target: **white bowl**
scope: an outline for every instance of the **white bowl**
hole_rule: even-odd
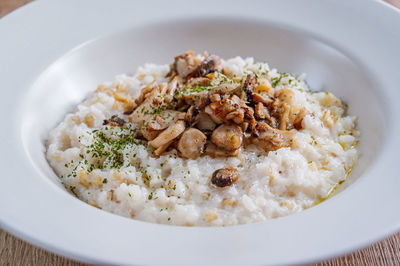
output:
[[[0,106],[3,116],[1,163],[5,171],[1,177],[0,196],[0,221],[3,228],[28,241],[57,253],[88,262],[116,264],[164,264],[187,265],[221,264],[234,265],[304,263],[332,257],[366,245],[400,229],[400,180],[397,173],[397,154],[400,147],[398,137],[400,108],[396,101],[400,98],[398,81],[400,56],[400,31],[395,28],[400,22],[399,12],[378,1],[275,1],[240,3],[204,1],[191,5],[173,1],[147,2],[92,0],[60,2],[38,1],[13,13],[0,22],[0,52],[0,65],[3,95]],[[146,223],[117,216],[92,207],[70,195],[63,187],[44,158],[44,142],[49,131],[78,103],[102,81],[111,80],[118,73],[133,73],[144,62],[169,63],[174,56],[191,48],[199,52],[207,50],[227,58],[237,55],[254,56],[256,60],[265,61],[283,71],[307,74],[311,88],[331,91],[349,104],[349,113],[359,117],[358,127],[361,132],[360,148],[361,156],[351,176],[338,194],[331,199],[301,213],[261,223],[221,228],[178,227]]]

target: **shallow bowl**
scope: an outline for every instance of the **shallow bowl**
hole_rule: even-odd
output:
[[[0,31],[5,41],[0,43],[0,50],[10,52],[1,54],[0,67],[4,87],[0,107],[5,116],[0,138],[3,145],[1,156],[4,172],[0,189],[0,221],[3,228],[28,241],[60,254],[88,262],[116,264],[220,264],[235,265],[303,263],[327,258],[362,247],[400,229],[399,194],[400,181],[396,172],[396,155],[399,148],[398,132],[400,108],[395,102],[400,96],[397,79],[400,54],[394,49],[400,46],[400,32],[392,28],[400,23],[400,13],[384,4],[372,1],[267,1],[246,5],[227,2],[205,2],[194,9],[173,1],[147,3],[96,1],[54,3],[50,1],[38,1],[8,16],[0,24]],[[301,213],[260,223],[228,227],[199,228],[159,225],[132,220],[101,211],[82,202],[66,192],[44,158],[45,142],[49,131],[102,81],[111,80],[119,73],[133,73],[137,67],[147,62],[170,63],[173,56],[189,49],[200,52],[206,50],[226,58],[238,55],[255,57],[256,61],[265,61],[279,70],[298,74],[307,73],[307,81],[312,89],[330,91],[344,100],[349,106],[348,114],[357,116],[361,135],[359,147],[361,155],[350,177],[333,198]]]

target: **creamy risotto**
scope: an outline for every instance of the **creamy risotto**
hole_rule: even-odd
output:
[[[191,51],[176,57],[171,65],[144,64],[133,76],[119,75],[114,81],[100,84],[96,90],[58,125],[49,135],[46,154],[48,161],[68,191],[80,199],[94,206],[113,213],[139,220],[158,223],[192,226],[222,226],[251,223],[292,214],[308,208],[327,198],[338,185],[344,181],[352,169],[357,158],[358,133],[355,128],[356,117],[346,115],[346,106],[331,93],[311,91],[304,79],[304,75],[298,76],[272,69],[267,63],[256,62],[251,58],[237,57],[225,60],[211,54],[196,55]]]

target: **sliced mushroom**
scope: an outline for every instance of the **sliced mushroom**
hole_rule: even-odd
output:
[[[306,114],[306,112],[304,108],[292,106],[289,118],[289,120],[291,123],[291,124],[295,129],[300,130],[302,127],[302,121]]]
[[[210,84],[210,79],[205,77],[196,77],[198,78],[193,78],[187,81],[186,84],[187,87],[192,87],[209,86]]]
[[[200,130],[194,128],[190,128],[183,133],[178,143],[178,149],[181,153],[183,157],[191,159],[195,159],[199,157],[203,152],[204,150],[204,146],[206,142],[207,138]]]
[[[197,107],[195,106],[191,106],[186,113],[184,118],[186,122],[190,125],[194,123],[199,113],[199,111]]]
[[[129,116],[129,120],[134,123],[138,123],[142,121],[148,121],[152,118],[154,114],[161,112],[161,110],[165,109],[166,104],[163,101],[165,95],[161,93],[160,89],[161,90],[165,91],[166,87],[166,84],[157,85],[153,85],[145,87],[142,91],[138,99],[135,100],[138,105],[134,111]],[[176,111],[171,110],[172,112]]]
[[[119,127],[123,126],[126,122],[126,121],[120,118],[116,115],[112,115],[110,119],[106,120],[103,121],[103,125],[109,125],[114,127],[119,126]]]
[[[215,129],[216,125],[216,123],[211,119],[209,115],[203,112],[199,114],[196,119],[196,127],[202,131],[211,131]]]
[[[198,77],[202,77],[212,72],[219,71],[221,70],[221,62],[219,57],[215,55],[210,55],[203,61],[198,65],[196,69],[194,69],[191,73],[186,76],[186,79]]]
[[[198,67],[201,62],[199,58],[195,56],[193,50],[189,50],[184,54],[176,56],[174,62],[170,67],[170,71],[167,75],[167,77],[171,77],[172,78],[177,75],[178,76],[183,79],[190,73],[194,71]]]
[[[141,131],[137,133],[142,134],[142,135],[145,139],[150,140],[152,140],[156,138],[162,131],[168,127],[170,123],[166,121],[163,117],[159,115],[156,115],[148,121],[144,121],[143,123],[140,123],[139,131]]]
[[[137,125],[136,130],[136,137],[141,138],[143,138],[149,141],[150,141],[156,138],[162,131],[163,130],[155,130],[148,126],[148,122],[144,121],[140,121],[140,122],[135,125]]]
[[[163,145],[178,137],[185,129],[185,125],[184,121],[180,120],[177,121],[177,122],[171,125],[157,136],[155,139],[149,142],[149,145],[155,148],[158,148]]]
[[[215,123],[220,124],[224,122],[224,121],[228,121],[232,120],[238,124],[242,123],[245,117],[253,111],[247,110],[250,109],[246,106],[245,102],[235,95],[230,96],[225,94],[220,101],[215,101],[208,105],[205,109],[205,111],[211,118]]]
[[[225,119],[228,120],[230,120],[237,124],[242,124],[244,120],[244,111],[242,109],[238,109],[238,110],[233,111],[226,115]]]
[[[280,116],[279,127],[280,130],[287,130],[288,128],[289,122],[290,106],[288,104],[284,103],[281,104],[281,109],[282,111]]]
[[[219,124],[223,123],[223,119],[219,116],[214,111],[210,105],[209,105],[205,107],[205,110],[204,110],[207,115],[209,115],[209,116],[213,121],[214,122],[217,124]]]
[[[155,155],[160,156],[163,152],[167,150],[168,147],[172,144],[173,140],[170,141],[164,144],[157,148],[154,152]]]
[[[238,150],[230,151],[220,148],[211,142],[207,142],[206,144],[206,148],[204,152],[204,154],[214,158],[221,157],[234,157],[238,155]]]
[[[211,89],[209,92],[211,94],[219,93],[220,94],[228,94],[234,92],[239,86],[238,84],[232,83],[223,83]]]
[[[256,104],[255,111],[255,116],[257,119],[266,121],[269,125],[275,128],[278,126],[278,122],[277,118],[273,117],[267,107],[265,107],[265,105],[260,102]]]
[[[196,107],[200,110],[203,110],[209,103],[210,105],[210,100],[208,96],[207,94],[207,96],[203,96],[197,99],[196,99],[195,103]]]
[[[173,121],[175,122],[179,120],[184,121],[186,114],[185,112],[176,112],[174,118],[173,116]]]
[[[260,102],[258,103],[257,104],[255,108],[255,116],[259,119],[265,119],[270,116],[268,111],[266,107]]]
[[[243,85],[243,89],[246,94],[250,96],[250,95],[254,93],[255,86],[257,85],[257,78],[253,76],[250,74],[249,73],[246,77],[246,78]]]
[[[137,104],[135,103],[131,103],[133,104],[128,104],[124,106],[124,110],[123,114],[125,115],[129,115],[133,113],[133,112],[137,106]]]
[[[271,83],[265,78],[260,78],[256,81],[258,81],[258,84],[255,90],[256,93],[266,93],[271,95],[269,96],[273,96],[273,91]]]
[[[167,128],[169,124],[166,119],[164,119],[161,115],[155,114],[152,119],[146,123],[147,127],[146,128],[150,130],[163,130]]]
[[[197,102],[201,99],[208,98],[208,91],[206,90],[198,90],[195,88],[191,88],[183,87],[185,88],[181,90],[180,93],[175,96],[176,99],[181,100],[190,105],[196,105]]]
[[[141,105],[140,107],[135,110],[133,114],[129,116],[130,122],[136,124],[137,131],[137,135],[143,137],[147,140],[152,140],[156,138],[161,131],[165,129],[174,122],[174,118],[181,113],[173,110],[166,110],[154,115],[151,112],[156,109],[153,105],[151,105],[146,102]]]
[[[247,122],[243,122],[241,125],[242,131],[245,132],[246,132],[249,126],[249,122],[245,121]]]
[[[227,150],[232,151],[237,149],[241,146],[243,139],[243,133],[241,128],[237,125],[228,125],[222,124],[224,125],[220,125],[217,129],[215,129],[211,137],[211,141],[219,147],[224,149]]]
[[[210,97],[211,102],[217,102],[221,100],[221,98],[219,94],[215,93],[216,94],[212,94]]]
[[[300,106],[293,105],[294,97],[294,92],[288,89],[282,89],[275,92],[278,101],[271,105],[274,115],[279,121],[279,130],[293,129],[291,128],[301,129],[301,124],[304,117],[306,113],[304,108]]]
[[[273,128],[266,123],[259,123],[257,126],[258,132],[259,132],[257,137],[252,137],[251,142],[262,149],[267,152],[276,150],[285,147],[289,147],[293,144],[295,133],[291,131],[285,131]]]
[[[218,187],[224,187],[229,186],[236,182],[239,178],[239,174],[237,170],[238,169],[230,168],[224,168],[216,170],[212,175],[211,182],[211,183]]]
[[[159,135],[161,131],[156,131],[144,130],[140,130],[142,131],[138,131],[136,136],[140,138],[141,137],[142,137],[148,141],[152,141],[153,140]]]
[[[207,78],[200,77],[202,78],[197,78],[191,79],[183,86],[179,88],[174,95],[174,98],[178,100],[183,101],[190,105],[201,105],[200,101],[204,102],[205,100],[208,102],[208,95],[209,93],[207,87],[209,86],[210,80]],[[205,105],[208,104],[208,103],[205,103]]]
[[[149,97],[151,93],[152,93],[155,86],[155,81],[153,81],[141,90],[141,94],[140,95],[135,101],[136,104],[138,105],[142,104],[145,100],[145,99]]]
[[[168,103],[169,103],[173,100],[174,96],[177,92],[182,86],[182,82],[178,77],[174,77],[168,84],[168,86],[166,92],[165,99],[164,101]]]
[[[255,104],[259,103],[262,103],[266,105],[271,105],[269,104],[273,103],[274,99],[273,99],[267,95],[263,95],[256,93],[251,94],[252,100]]]

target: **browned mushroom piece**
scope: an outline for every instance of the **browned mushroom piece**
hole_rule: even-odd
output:
[[[175,96],[176,99],[184,101],[187,104],[192,105],[196,105],[200,98],[208,98],[208,91],[206,90],[198,90],[194,88],[192,88],[184,87],[184,89],[180,91],[180,93]]]
[[[132,114],[135,109],[137,106],[136,104],[132,104],[132,105],[127,107],[123,113],[124,115],[128,115]]]
[[[238,150],[230,151],[220,148],[211,142],[209,140],[206,144],[206,148],[204,152],[204,155],[207,155],[213,158],[222,157],[234,157],[238,155]]]
[[[152,85],[148,85],[147,87],[143,88],[141,94],[138,99],[135,100],[138,105],[135,109],[129,116],[130,122],[134,123],[138,123],[142,121],[148,121],[152,119],[153,115],[166,106],[163,101],[164,96],[161,92],[166,90],[168,86],[165,84],[156,84],[156,85],[152,83]],[[172,110],[171,110],[171,112],[177,112]]]
[[[136,104],[139,105],[143,103],[151,94],[152,93],[155,86],[155,81],[153,81],[143,88],[142,89],[140,95],[135,101]]]
[[[155,115],[148,121],[143,121],[137,124],[139,125],[138,129],[137,134],[143,136],[146,140],[150,141],[154,139],[165,129],[169,126],[170,121],[166,121],[161,115]]]
[[[218,104],[218,102],[215,102],[205,107],[204,112],[211,118],[213,122],[217,124],[221,124],[223,123],[223,119],[221,116],[221,112],[217,113],[216,109],[221,107],[212,104]]]
[[[160,115],[156,114],[156,116],[155,114],[151,120],[147,122],[147,128],[148,128],[152,130],[163,130],[167,128],[168,126],[168,122]]]
[[[196,118],[196,127],[202,131],[204,131],[208,132],[214,130],[216,127],[216,123],[211,119],[209,115],[203,112],[201,112]]]
[[[265,119],[270,117],[268,110],[260,101],[259,104],[258,102],[255,108],[255,116],[259,119]]]
[[[160,156],[163,152],[167,150],[167,149],[173,142],[173,140],[170,141],[162,145],[156,149],[154,150],[154,154],[158,156]]]
[[[209,78],[203,77],[196,77],[198,78],[193,78],[187,81],[186,84],[187,87],[196,87],[205,86],[209,86],[211,81]]]
[[[224,94],[229,94],[235,91],[239,86],[238,84],[230,83],[227,82],[219,85],[213,88],[208,92],[211,94],[217,94],[215,93]]]
[[[219,147],[229,151],[232,151],[237,149],[241,146],[243,139],[243,132],[240,126],[236,125],[229,125],[223,124],[214,130],[214,131],[211,137],[211,141]]]
[[[184,121],[180,120],[177,121],[177,122],[171,125],[166,129],[159,134],[156,138],[149,142],[149,145],[155,148],[158,148],[163,145],[178,137],[185,129],[185,125]]]
[[[245,92],[249,95],[253,94],[254,92],[254,90],[257,84],[257,78],[250,74],[248,74],[244,82],[243,87],[244,92]]]
[[[237,170],[238,169],[230,168],[224,168],[216,170],[212,175],[211,182],[211,183],[218,187],[224,187],[229,186],[236,182],[239,178],[239,174]]]
[[[291,131],[281,130],[273,128],[266,123],[259,123],[257,126],[258,132],[258,136],[251,138],[252,143],[261,148],[267,152],[276,150],[285,147],[289,147],[293,144],[295,133]]]
[[[287,130],[289,126],[290,120],[289,122],[290,107],[288,104],[284,103],[282,103],[280,107],[281,111],[280,114],[279,129],[282,130]]]
[[[266,105],[268,105],[274,102],[274,99],[273,99],[267,95],[262,95],[258,93],[253,93],[251,97],[252,97],[252,101],[255,103],[260,103],[260,102]]]
[[[294,92],[288,89],[282,89],[275,92],[276,99],[274,103],[270,105],[271,110],[274,116],[279,122],[279,130],[289,130],[294,128],[300,130],[302,126],[301,125],[303,119],[306,113],[305,109],[303,107],[299,106],[293,104]]]
[[[146,101],[142,105],[137,108],[129,117],[130,122],[136,125],[137,132],[137,136],[143,137],[147,140],[152,140],[156,138],[161,131],[165,129],[174,122],[173,119],[180,113],[176,111],[172,110],[166,110],[159,113],[161,114],[151,114],[155,112],[160,108],[156,105],[153,105]]]
[[[209,115],[214,122],[221,125],[224,121],[228,123],[232,121],[237,124],[241,124],[245,118],[247,119],[251,118],[253,111],[247,106],[245,102],[236,95],[223,94],[220,100],[211,101],[213,102],[205,107],[204,111]],[[212,96],[215,100],[218,97]]]
[[[237,124],[242,124],[244,120],[244,111],[242,109],[238,109],[238,110],[233,111],[226,115],[225,120],[229,121],[230,120]]]
[[[242,131],[245,132],[246,132],[249,127],[249,122],[245,121],[247,122],[243,122],[241,125]]]
[[[176,112],[174,115],[173,120],[174,122],[179,121],[179,120],[184,121],[186,114],[185,112]]]
[[[160,130],[152,130],[148,128],[147,128],[145,123],[141,123],[140,125],[139,123],[139,129],[136,133],[136,136],[140,138],[140,137],[145,139],[148,141],[154,140],[162,131]]]
[[[184,118],[188,125],[193,125],[191,124],[195,123],[197,117],[199,113],[199,111],[197,107],[195,106],[191,106],[186,113]]]
[[[192,78],[198,77],[202,77],[212,72],[219,71],[221,70],[221,62],[219,57],[215,55],[210,55],[205,59],[191,72],[186,76],[186,80]]]
[[[167,77],[173,78],[174,76],[178,76],[183,79],[184,78],[190,73],[194,71],[198,67],[201,62],[198,57],[195,56],[193,50],[189,50],[184,54],[176,56],[174,62],[170,67],[170,71],[167,75]]]
[[[202,153],[204,150],[204,146],[206,142],[207,138],[200,130],[194,128],[190,128],[185,131],[182,135],[178,143],[178,149],[183,157],[191,159],[195,159],[199,157]]]
[[[217,102],[221,100],[221,98],[220,94],[216,93],[214,95],[213,93],[210,97],[211,102]]]
[[[115,127],[117,126],[122,127],[126,122],[126,121],[120,118],[116,115],[112,115],[110,119],[106,120],[103,121],[103,125],[109,125]]]
[[[200,110],[204,110],[205,107],[210,104],[211,101],[210,100],[207,94],[206,96],[204,96],[197,98],[195,103],[196,107]]]
[[[302,127],[302,122],[306,114],[306,112],[304,108],[298,107],[292,107],[291,110],[289,118],[289,120],[294,128],[299,131]]]

